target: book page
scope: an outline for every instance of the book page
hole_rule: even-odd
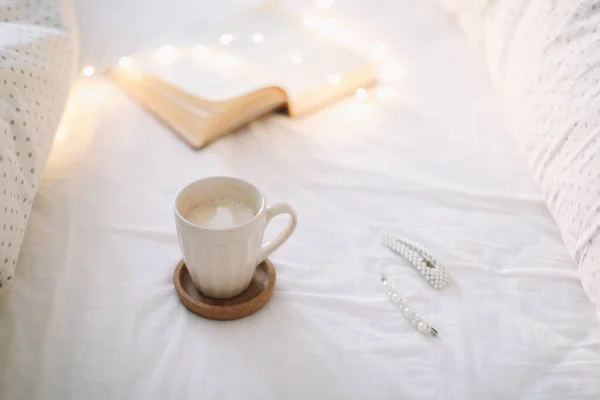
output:
[[[134,56],[132,68],[152,75],[180,89],[191,93],[200,98],[215,101],[227,100],[269,86],[277,86],[285,91],[291,104],[309,93],[320,93],[329,87],[334,91],[344,87],[344,79],[350,79],[352,72],[370,65],[369,61],[313,33],[297,20],[276,9],[260,8],[242,13],[226,22],[208,27],[198,39],[196,45],[183,47],[172,44],[161,47],[154,52]]]

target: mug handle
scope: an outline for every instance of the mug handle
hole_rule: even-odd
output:
[[[277,249],[289,238],[296,228],[297,222],[297,215],[294,209],[289,205],[285,203],[274,203],[267,208],[266,213],[265,229],[274,217],[281,214],[289,214],[291,218],[287,226],[272,240],[262,246],[260,252],[258,264],[262,263],[269,255]]]

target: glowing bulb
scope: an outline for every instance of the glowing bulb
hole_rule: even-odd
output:
[[[383,57],[384,57],[387,52],[387,46],[386,44],[379,41],[375,41],[372,46],[371,53],[374,58],[379,59]]]
[[[163,65],[167,65],[171,64],[175,61],[176,55],[176,51],[172,47],[167,45],[164,45],[160,47],[159,48],[155,54],[155,57],[158,62]]]
[[[315,28],[318,22],[318,18],[316,16],[312,15],[307,15],[303,20],[304,25],[310,29]]]
[[[212,51],[208,46],[204,45],[197,45],[199,46],[195,46],[192,52],[192,55],[196,61],[200,62],[205,60],[211,55]]]
[[[341,82],[341,78],[339,74],[330,74],[327,78],[328,82],[332,84],[338,84]]]
[[[325,10],[329,8],[332,4],[335,1],[333,0],[316,0],[315,4],[317,8],[321,10]]]
[[[333,31],[335,25],[335,21],[333,18],[329,17],[324,19],[323,19],[321,27],[323,32],[326,34],[331,34]]]
[[[126,56],[119,58],[118,64],[120,68],[127,68],[131,67],[133,61],[131,57]]]
[[[293,63],[297,65],[301,64],[303,61],[303,59],[301,55],[297,54],[292,54],[290,58],[292,62]]]
[[[229,34],[224,34],[220,36],[219,41],[221,44],[226,45],[230,44],[234,39],[233,35]]]
[[[95,71],[95,68],[92,66],[86,66],[83,70],[82,72],[84,76],[89,77],[93,75]]]
[[[253,42],[258,44],[263,42],[265,39],[264,35],[263,35],[260,33],[254,33],[252,36],[252,40]]]
[[[361,100],[365,100],[368,96],[368,94],[367,90],[363,88],[360,88],[356,90],[356,95],[357,99]]]
[[[393,99],[395,95],[394,90],[390,87],[379,87],[377,90],[377,98],[381,101],[387,101]]]

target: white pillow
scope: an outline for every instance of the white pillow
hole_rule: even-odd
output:
[[[13,276],[35,192],[42,175],[47,156],[67,97],[70,82],[74,72],[74,41],[68,27],[73,20],[70,6],[57,0],[13,0],[0,6],[0,288],[5,287]]]
[[[600,315],[600,3],[595,0],[496,0],[479,15],[479,33],[491,78],[501,95],[514,122],[513,133],[516,141],[531,165],[535,179],[543,191],[550,211],[556,220],[568,248],[579,267],[583,287]]]

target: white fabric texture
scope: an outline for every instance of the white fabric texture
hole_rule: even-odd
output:
[[[75,87],[36,198],[16,274],[0,303],[0,397],[8,399],[161,399],[548,399],[597,399],[600,392],[600,328],[559,231],[499,115],[480,57],[466,42],[439,7],[431,2],[390,0],[373,7],[373,1],[334,2],[327,14],[354,32],[386,42],[389,60],[382,64],[382,82],[400,96],[388,102],[377,102],[375,88],[364,102],[349,98],[298,121],[278,115],[259,121],[199,152],[188,149],[178,138],[103,77],[82,80]],[[271,258],[278,272],[274,295],[266,307],[251,317],[227,323],[203,320],[183,308],[172,285],[172,273],[181,256],[176,236],[172,205],[176,192],[195,178],[221,174],[241,176],[263,190],[269,202],[286,201],[298,209],[299,223],[296,232]],[[220,19],[248,2],[149,2],[138,0],[82,1],[78,3],[84,64],[108,65],[127,52],[168,43],[177,29],[189,38],[208,21]],[[423,243],[446,264],[456,283],[437,293],[419,275],[379,242],[384,228]],[[436,340],[422,336],[391,306],[378,277],[384,270],[441,334]],[[300,18],[316,10],[292,3]],[[276,219],[268,237],[285,222]],[[156,28],[172,21],[162,34]]]
[[[600,3],[595,0],[562,0],[556,1],[534,0],[498,0],[483,13],[480,24],[483,28],[485,55],[492,80],[500,92],[507,107],[507,116],[515,121],[512,131],[517,142],[532,168],[535,179],[542,189],[550,211],[558,223],[567,246],[579,267],[582,284],[600,316],[600,98],[598,94],[600,87]]]
[[[74,41],[70,32],[68,10],[56,0],[35,1],[31,0],[16,0],[0,3],[0,245],[0,288],[4,288],[12,278],[19,254],[36,188],[42,176],[48,153],[66,101],[73,72]]]
[[[531,166],[536,181],[542,189],[549,209],[559,225],[565,242],[579,269],[583,286],[600,317],[600,99],[597,94],[600,89],[600,31],[600,3],[595,0],[561,0],[557,1],[531,0],[498,0],[474,13],[468,1],[457,0],[459,4],[446,9],[459,21],[465,19],[472,23],[463,29],[471,40],[479,43],[484,50],[487,65],[494,84],[502,95],[508,118],[514,120],[512,131],[519,146]]]

